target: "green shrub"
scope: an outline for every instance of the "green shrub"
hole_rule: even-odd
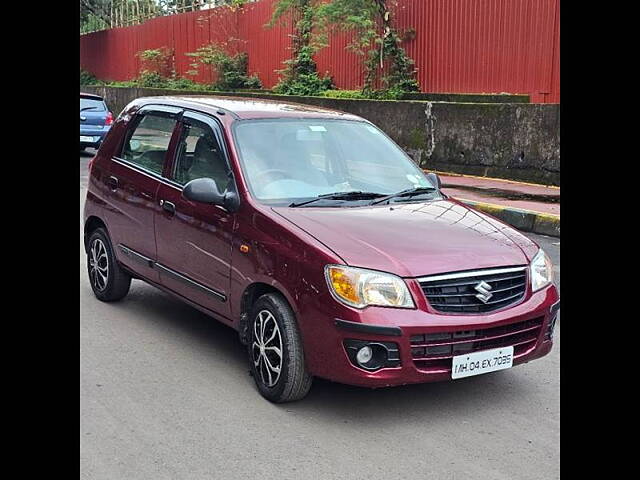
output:
[[[139,76],[136,81],[137,85],[141,87],[150,88],[166,88],[167,83],[167,79],[163,78],[159,73],[145,70]]]
[[[107,81],[106,86],[120,87],[128,87],[130,88],[139,86],[137,82],[137,80],[131,80],[127,81],[118,81],[108,82]]]
[[[287,95],[310,96],[319,96],[327,93],[334,85],[330,76],[320,77],[316,71],[312,73],[302,73],[293,78],[279,82],[273,89],[274,93]]]
[[[104,83],[103,82],[99,80],[91,73],[87,71],[80,68],[80,85],[101,85]]]
[[[355,99],[362,98],[367,98],[361,91],[357,90],[329,90],[324,92],[324,96],[331,98],[357,98]]]
[[[174,50],[168,47],[163,47],[156,49],[151,49],[140,51],[136,54],[140,59],[141,63],[141,69],[140,76],[151,73],[156,74],[156,78],[168,79],[175,77],[175,57]],[[153,77],[150,77],[149,81],[154,82]]]
[[[170,89],[183,90],[202,90],[206,88],[206,86],[197,83],[190,79],[179,77],[174,77],[166,82],[166,88]]]
[[[332,98],[370,99],[387,100],[402,100],[408,92],[406,89],[415,87],[404,85],[398,85],[385,90],[356,91],[352,90],[331,90],[324,92],[324,96]],[[408,90],[412,92],[416,90]]]
[[[240,89],[257,89],[262,88],[262,84],[257,75],[248,76],[248,54],[244,52],[238,53],[234,55],[227,53],[219,44],[210,44],[201,47],[195,52],[185,54],[196,59],[191,65],[193,69],[186,73],[193,75],[197,74],[201,66],[209,66],[217,75],[217,80],[212,86],[214,90],[225,91],[234,91]]]

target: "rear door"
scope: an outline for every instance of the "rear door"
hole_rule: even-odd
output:
[[[119,154],[113,157],[109,172],[103,177],[110,191],[108,198],[107,213],[108,227],[118,259],[129,268],[150,280],[158,282],[160,277],[152,264],[156,259],[156,246],[154,234],[154,216],[160,209],[157,200],[157,195],[164,171],[172,152],[174,138],[177,134],[178,120],[182,110],[174,107],[150,106],[142,108],[131,121]]]
[[[234,215],[221,207],[188,201],[182,195],[183,186],[191,180],[198,178],[213,178],[220,192],[236,188],[230,172],[227,153],[219,125],[213,118],[202,114],[186,112],[182,118],[183,124],[180,137],[177,143],[175,161],[168,175],[168,181],[160,185],[157,196],[161,209],[156,215],[155,225],[158,265],[162,284],[198,304],[212,311],[228,317],[230,313],[228,298],[229,293]]]

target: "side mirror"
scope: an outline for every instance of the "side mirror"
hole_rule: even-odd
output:
[[[426,175],[429,181],[439,190],[441,189],[441,181],[438,175],[434,173],[431,172]]]
[[[194,202],[202,203],[221,206],[230,211],[235,211],[239,205],[237,194],[233,192],[220,193],[216,183],[212,178],[200,178],[192,180],[186,184],[183,190],[183,196],[187,199]]]

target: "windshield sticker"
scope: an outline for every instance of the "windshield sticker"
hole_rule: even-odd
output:
[[[309,129],[314,132],[325,132],[327,131],[325,127],[323,126],[309,126]]]
[[[311,131],[307,130],[297,130],[296,133],[296,139],[299,141],[322,141],[322,135],[318,132]]]

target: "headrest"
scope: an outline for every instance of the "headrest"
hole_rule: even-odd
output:
[[[218,154],[217,147],[217,143],[209,136],[205,135],[198,138],[194,151],[194,155],[199,157],[210,158]]]

